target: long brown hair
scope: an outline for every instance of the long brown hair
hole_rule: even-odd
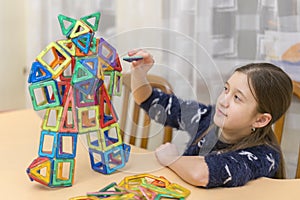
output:
[[[249,87],[254,97],[257,102],[257,111],[260,113],[267,113],[271,114],[272,118],[270,122],[267,126],[257,129],[251,134],[243,138],[243,139],[231,148],[236,149],[246,148],[262,144],[266,144],[274,148],[279,152],[281,157],[279,169],[277,171],[275,178],[285,178],[285,171],[284,160],[280,145],[273,131],[272,126],[288,109],[291,103],[292,95],[293,88],[292,81],[288,75],[280,68],[270,63],[252,63],[236,69],[235,71],[243,73],[247,75]]]

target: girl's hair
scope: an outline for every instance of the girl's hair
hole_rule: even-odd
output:
[[[242,73],[247,74],[248,83],[250,90],[254,97],[257,102],[257,111],[260,113],[267,113],[271,114],[272,118],[268,125],[264,127],[257,129],[248,136],[244,137],[241,141],[234,145],[230,150],[242,149],[258,145],[266,144],[276,149],[280,153],[281,157],[279,168],[274,178],[285,178],[285,171],[283,155],[281,149],[280,145],[273,131],[272,126],[288,109],[291,103],[292,95],[293,88],[292,81],[288,75],[280,68],[272,64],[268,63],[252,63],[238,68],[234,71]]]

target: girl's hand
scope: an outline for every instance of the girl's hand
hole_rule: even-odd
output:
[[[165,166],[169,166],[170,165],[177,160],[180,156],[178,151],[175,145],[170,143],[166,143],[162,145],[155,150],[156,157],[161,165]]]
[[[154,64],[154,60],[152,55],[146,51],[141,49],[136,49],[138,50],[132,50],[128,52],[128,56],[141,56],[144,58],[142,59],[137,61],[133,61],[132,64],[133,69],[139,69],[139,73],[146,75],[147,73],[153,65]]]
[[[152,94],[152,88],[148,80],[147,79],[147,73],[153,65],[154,61],[151,54],[143,50],[133,50],[128,52],[128,56],[138,56],[142,57],[142,59],[134,61],[131,64],[132,68],[131,73],[131,89],[134,99],[137,104],[140,104],[150,97],[149,96]]]

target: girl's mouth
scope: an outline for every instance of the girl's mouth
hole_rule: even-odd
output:
[[[221,109],[217,108],[217,110],[218,114],[222,115],[226,117],[227,117],[227,114],[223,111]]]

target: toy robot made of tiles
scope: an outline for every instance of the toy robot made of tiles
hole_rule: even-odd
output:
[[[97,38],[93,35],[98,29],[101,13],[97,12],[77,20],[63,15],[58,16],[59,23],[63,34],[66,38],[49,44],[36,58],[32,64],[28,79],[30,96],[34,110],[38,112],[44,109],[44,116],[42,121],[38,157],[27,167],[27,173],[30,179],[50,187],[61,187],[72,186],[74,178],[74,173],[78,134],[85,134],[92,169],[103,174],[110,174],[126,165],[130,152],[130,146],[123,143],[118,122],[118,118],[111,101],[113,95],[121,95],[122,82],[121,65],[116,49],[103,38]]]

